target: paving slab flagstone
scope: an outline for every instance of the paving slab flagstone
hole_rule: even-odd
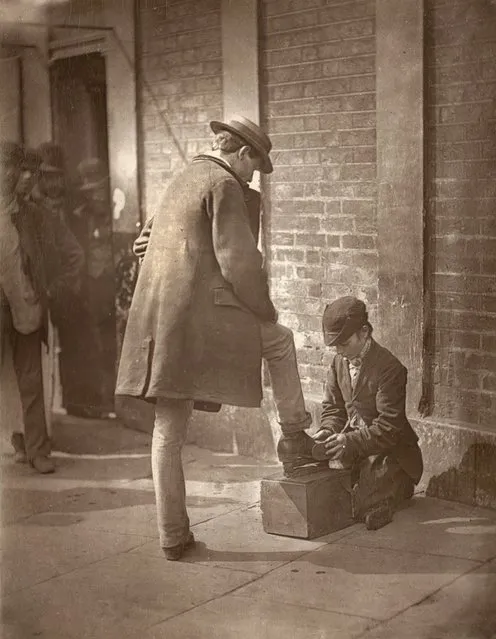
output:
[[[269,601],[262,601],[228,595],[203,605],[169,620],[150,629],[143,635],[143,639],[316,639],[352,639],[360,635],[376,623],[371,620]]]
[[[260,574],[267,572],[318,548],[324,544],[325,540],[306,540],[270,535],[263,533],[259,506],[255,506],[230,513],[193,527],[194,534],[197,540],[196,547],[185,555],[185,561],[225,567]],[[157,556],[161,552],[157,542],[152,542],[137,548],[136,552]]]
[[[188,511],[198,544],[179,562],[166,562],[159,547],[156,528],[154,490],[149,468],[150,438],[124,429],[117,424],[70,421],[55,428],[57,473],[41,478],[27,466],[15,465],[8,450],[1,459],[2,500],[0,546],[3,555],[1,639],[28,639],[36,637],[55,639],[245,639],[475,639],[496,639],[495,619],[496,583],[496,512],[454,503],[416,497],[413,506],[397,513],[393,522],[378,532],[368,532],[361,523],[312,541],[264,534],[258,505],[261,478],[279,473],[279,464],[265,463],[231,454],[213,453],[188,445],[184,451]]]
[[[98,534],[90,534],[84,530],[80,530],[73,524],[78,515],[72,515],[64,522],[59,520],[57,525],[44,525],[25,521],[2,529],[2,554],[1,561],[2,589],[5,594],[31,586],[84,565],[96,562],[115,554],[129,551],[145,543],[147,538],[131,535],[99,532]]]
[[[496,556],[496,512],[484,509],[428,498],[415,498],[409,508],[402,510],[395,514],[394,525],[389,525],[377,531],[367,531],[363,525],[353,534],[347,537],[345,542],[351,545],[400,550],[478,560],[483,561]]]
[[[420,604],[409,609],[388,622],[365,634],[363,639],[496,639],[496,562],[493,561],[466,575],[462,576],[452,583],[424,600]]]
[[[359,547],[338,542],[323,547],[271,572],[250,585],[239,590],[236,594],[262,600],[266,599],[381,620],[387,619],[419,601],[442,586],[452,581],[462,574],[480,565],[476,562],[456,558],[424,555],[391,550]]]
[[[147,628],[209,600],[220,596],[248,582],[253,577],[247,573],[177,562],[129,553],[124,553],[93,564],[4,597],[2,621],[4,625],[2,639],[27,639],[31,637],[48,637],[52,639],[114,639],[141,638]]]

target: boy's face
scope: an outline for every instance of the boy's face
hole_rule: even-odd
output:
[[[348,359],[353,359],[357,357],[363,349],[369,333],[368,327],[364,326],[357,332],[344,342],[334,345],[334,347],[337,353]]]

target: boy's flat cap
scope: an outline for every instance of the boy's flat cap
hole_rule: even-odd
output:
[[[352,296],[345,296],[338,299],[327,305],[324,311],[322,323],[324,336],[324,341],[327,346],[332,346],[338,344],[347,340],[364,325],[368,322],[368,315],[364,302]]]

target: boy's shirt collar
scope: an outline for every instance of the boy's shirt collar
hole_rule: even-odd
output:
[[[362,349],[357,357],[351,359],[345,358],[344,359],[355,368],[359,368],[362,364],[365,357],[370,349],[372,341],[371,337],[369,336],[366,341]]]

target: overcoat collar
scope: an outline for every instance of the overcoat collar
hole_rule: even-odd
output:
[[[249,188],[247,183],[245,182],[237,175],[229,164],[223,160],[214,156],[207,154],[201,154],[194,157],[192,162],[201,161],[211,161],[215,163],[223,168],[235,178],[244,190]]]

